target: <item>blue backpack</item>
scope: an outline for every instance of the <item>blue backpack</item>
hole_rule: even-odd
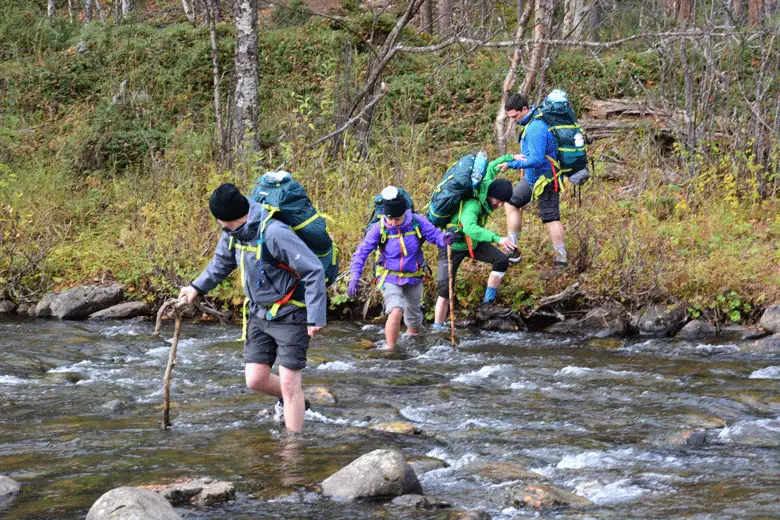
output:
[[[426,216],[431,223],[440,228],[444,229],[458,212],[462,201],[469,198],[476,198],[478,190],[487,169],[487,155],[481,151],[476,154],[470,154],[462,158],[446,171],[444,175],[434,189],[427,207]]]

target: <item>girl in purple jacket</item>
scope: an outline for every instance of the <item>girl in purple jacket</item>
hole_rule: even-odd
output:
[[[350,281],[348,287],[348,296],[355,298],[359,291],[359,283],[365,263],[371,253],[378,249],[379,255],[375,269],[375,281],[383,292],[385,313],[388,317],[385,327],[385,335],[388,347],[393,349],[398,341],[402,315],[409,334],[416,336],[423,321],[421,302],[425,263],[422,248],[423,240],[433,243],[442,248],[452,244],[455,238],[453,234],[442,232],[421,215],[408,210],[406,201],[395,186],[388,186],[382,192],[384,211],[378,222],[371,226],[353,255],[350,267]]]

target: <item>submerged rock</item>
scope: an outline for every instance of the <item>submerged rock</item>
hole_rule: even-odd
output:
[[[120,302],[123,296],[123,287],[118,285],[110,286],[82,286],[67,290],[54,297],[50,304],[50,311],[52,315],[61,319],[85,319],[92,313],[112,306]]]
[[[376,424],[371,427],[372,429],[392,433],[396,433],[409,435],[413,435],[418,432],[418,431],[413,424],[406,422],[396,421],[394,422],[384,422]]]
[[[216,481],[206,478],[198,479],[185,479],[169,484],[141,486],[142,489],[156,492],[173,505],[178,506],[190,504],[206,506],[229,501],[235,497],[236,490],[233,483],[222,481]]]
[[[324,387],[317,387],[311,391],[307,391],[307,396],[309,396],[311,403],[324,406],[334,406],[337,404],[338,400],[335,394],[328,389]]]
[[[472,511],[465,511],[457,513],[453,520],[491,520],[491,516],[487,512],[480,510],[476,510]]]
[[[759,326],[772,333],[780,333],[780,304],[776,304],[767,308],[764,312],[759,322]]]
[[[659,446],[682,446],[697,447],[705,445],[707,442],[707,434],[705,431],[697,430],[685,430],[668,433],[665,433],[652,440],[652,444]]]
[[[487,480],[494,482],[503,482],[517,480],[530,481],[537,482],[547,480],[543,475],[527,470],[522,464],[514,462],[482,461],[467,464],[463,471],[477,475]]]
[[[418,509],[437,509],[450,507],[451,504],[435,497],[416,494],[407,494],[394,498],[392,501],[393,504]]]
[[[638,314],[636,325],[641,334],[657,336],[673,336],[684,326],[687,315],[687,308],[683,305],[660,305],[648,307]]]
[[[678,338],[685,339],[696,339],[710,337],[715,335],[716,331],[715,327],[705,321],[699,320],[693,320],[686,324],[677,335]]]
[[[115,305],[110,307],[93,313],[89,315],[89,319],[94,320],[125,319],[129,319],[141,316],[148,316],[151,312],[149,305],[144,302],[127,302]]]
[[[360,457],[323,481],[322,486],[322,495],[338,498],[351,500],[359,498],[374,498],[400,496],[406,494],[423,494],[423,491],[412,468],[408,465],[399,451],[379,449],[371,452]]]
[[[447,467],[450,465],[443,460],[431,457],[421,457],[421,458],[409,461],[409,464],[417,476],[433,470]]]
[[[111,490],[100,497],[93,505],[86,516],[86,520],[182,520],[165,498],[149,490],[132,487],[122,487]]]
[[[516,506],[530,507],[534,509],[544,509],[563,506],[578,509],[583,509],[594,505],[591,501],[586,498],[550,485],[534,484],[536,485],[522,486],[514,487],[510,489],[510,501]]]

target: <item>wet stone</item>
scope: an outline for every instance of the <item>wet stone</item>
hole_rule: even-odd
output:
[[[400,506],[419,509],[437,509],[450,507],[451,504],[435,497],[431,497],[417,494],[407,494],[393,499],[392,503]]]
[[[399,421],[394,422],[385,422],[376,424],[372,426],[372,429],[392,433],[404,434],[409,435],[413,435],[418,432],[414,425],[410,423]]]
[[[759,322],[759,326],[772,333],[780,333],[780,304],[776,304],[767,308],[764,312]]]
[[[491,520],[491,516],[487,512],[480,510],[476,510],[474,511],[466,511],[458,512],[451,520]]]
[[[150,310],[149,305],[144,302],[125,302],[93,313],[88,316],[90,320],[128,319],[140,316],[146,316],[150,314]]]
[[[111,490],[100,497],[93,505],[86,516],[86,520],[181,520],[181,518],[164,498],[150,490],[132,487],[122,487]]]
[[[317,387],[306,393],[312,404],[324,406],[334,406],[337,404],[338,400],[335,394],[325,387]]]
[[[758,354],[780,354],[780,332],[767,337],[740,345],[740,349],[743,353]]]
[[[409,461],[409,463],[416,475],[421,475],[430,471],[437,469],[448,467],[450,465],[443,460],[431,457],[423,457],[421,458]]]
[[[516,506],[520,506],[529,507],[535,509],[546,509],[556,507],[569,507],[575,509],[583,509],[594,505],[591,501],[586,498],[553,486],[547,485],[538,484],[526,486],[518,486],[510,489],[510,501]]]
[[[701,320],[693,320],[684,326],[677,335],[678,338],[685,339],[696,339],[710,337],[715,335],[716,329],[710,324]]]
[[[671,305],[667,306],[651,306],[643,310],[639,315],[637,321],[637,327],[641,334],[656,336],[673,336],[684,326],[687,315],[687,310],[685,306],[681,305]]]
[[[4,502],[9,501],[18,494],[21,487],[19,483],[7,476],[0,475],[0,505],[3,505]]]
[[[17,307],[15,303],[9,300],[0,300],[0,314],[9,313],[13,313]]]
[[[676,432],[666,433],[653,440],[653,444],[660,446],[674,446],[683,447],[681,446],[695,447],[704,446],[707,442],[707,434],[705,431],[697,430],[685,430]]]
[[[29,304],[25,303],[21,303],[16,309],[16,313],[21,315],[25,315],[29,314],[29,311],[31,307]]]
[[[517,480],[538,482],[548,480],[543,475],[527,470],[524,465],[514,462],[483,461],[468,464],[464,469],[464,471],[481,477],[492,482],[504,482]]]
[[[127,409],[127,405],[124,401],[119,399],[116,399],[103,404],[102,408],[103,412],[111,416],[118,416],[124,413]]]
[[[322,491],[323,495],[339,499],[377,498],[398,496],[411,493],[422,495],[423,491],[412,468],[408,465],[399,451],[378,449],[362,456],[329,477],[322,484]]]

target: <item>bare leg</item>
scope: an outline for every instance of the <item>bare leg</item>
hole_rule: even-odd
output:
[[[407,333],[410,335],[414,336],[419,335],[419,328],[415,328],[407,327]]]
[[[449,309],[449,299],[439,296],[435,306],[435,310],[434,323],[445,323],[446,319]]]
[[[504,277],[493,272],[491,272],[487,283],[488,287],[495,289],[498,289],[500,285],[503,278]]]
[[[284,404],[284,415],[285,425],[288,430],[294,432],[300,432],[303,426],[305,409],[305,399],[302,387],[302,370],[293,370],[280,366],[279,370],[282,396]]]
[[[564,229],[560,221],[553,221],[545,224],[555,252],[555,262],[565,263],[568,261],[564,238]]]
[[[511,233],[520,233],[522,229],[522,208],[517,208],[509,204],[505,204],[504,207],[506,212],[507,224],[507,230],[511,237]]]
[[[387,319],[385,327],[385,335],[388,347],[392,349],[397,345],[400,332],[400,328],[403,312],[399,307],[394,307],[390,313]]]
[[[255,391],[278,397],[282,397],[282,391],[279,378],[275,374],[271,373],[271,366],[265,364],[253,363],[246,363],[245,368],[245,376],[247,387]]]

